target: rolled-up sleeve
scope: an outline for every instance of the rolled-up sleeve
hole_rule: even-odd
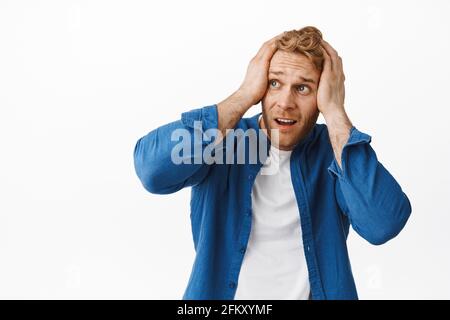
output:
[[[370,144],[371,136],[352,127],[349,138],[342,151],[341,158],[342,170],[338,165],[335,157],[328,168],[329,172],[335,180],[335,193],[338,204],[343,213],[347,215],[354,230],[361,236],[369,242],[376,245],[382,244],[395,237],[404,227],[411,213],[411,203],[399,184],[383,165],[378,160],[376,154]]]
[[[185,187],[192,186],[201,182],[208,174],[209,166],[202,161],[202,153],[208,143],[208,139],[203,139],[203,134],[209,129],[218,129],[218,122],[217,105],[212,105],[182,113],[180,120],[166,124],[153,130],[138,140],[134,149],[134,164],[136,173],[146,190],[152,193],[159,194],[166,194],[175,192]],[[172,140],[172,134],[178,130],[185,134],[189,139],[190,148],[183,150],[182,158],[183,162],[178,164],[173,162],[172,153],[174,149],[179,142]],[[195,126],[195,121],[199,121],[200,126]],[[201,152],[195,152],[199,149]],[[195,130],[199,131],[194,134]]]

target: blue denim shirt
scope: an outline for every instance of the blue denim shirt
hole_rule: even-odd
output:
[[[330,142],[326,124],[317,124],[296,146],[292,153],[290,161],[292,181],[301,218],[302,238],[308,270],[312,299],[358,299],[348,254],[346,242],[350,225],[361,236],[373,245],[380,245],[395,237],[404,226],[411,212],[410,202],[398,183],[380,162],[370,144],[372,137],[352,127],[349,138],[343,149],[341,157],[342,169],[337,164]],[[194,136],[194,121],[201,121],[203,131],[218,127],[217,104],[184,112],[179,120],[159,127],[138,140],[134,152],[134,161],[136,172],[145,189],[154,194],[169,194],[186,187],[191,187],[190,218],[196,256],[183,299],[234,299],[240,270],[250,234],[252,217],[251,194],[253,183],[265,160],[259,157],[257,164],[208,164],[204,163],[174,164],[171,160],[172,149],[178,142],[171,139],[172,132],[176,129],[186,129]],[[250,118],[242,118],[235,128],[259,130],[258,114]],[[193,154],[183,154],[185,158],[195,158]],[[208,142],[203,140],[200,147],[205,148]]]

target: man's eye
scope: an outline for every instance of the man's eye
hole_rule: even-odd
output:
[[[270,86],[275,87],[277,86],[278,82],[275,80],[271,80],[269,81],[270,85]]]
[[[298,91],[303,94],[306,94],[310,92],[310,88],[308,86],[304,85],[299,85],[298,87]]]

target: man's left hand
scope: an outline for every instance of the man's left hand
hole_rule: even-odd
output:
[[[323,114],[326,122],[329,135],[334,154],[340,168],[342,168],[341,157],[343,148],[349,137],[352,125],[345,111],[344,107],[345,89],[344,85],[345,77],[343,71],[342,58],[337,54],[336,50],[329,45],[326,41],[322,40],[322,48],[324,55],[324,64],[319,83],[317,95],[317,102],[319,111]]]
[[[318,110],[325,116],[326,116],[337,111],[344,111],[344,107],[345,89],[344,85],[345,77],[343,70],[342,58],[338,54],[336,50],[329,44],[326,41],[322,40],[322,48],[324,56],[324,64],[319,83],[317,97]]]

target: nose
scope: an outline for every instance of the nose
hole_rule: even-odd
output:
[[[277,106],[281,109],[286,110],[293,109],[295,108],[294,99],[292,92],[287,88],[280,92],[277,101]]]

